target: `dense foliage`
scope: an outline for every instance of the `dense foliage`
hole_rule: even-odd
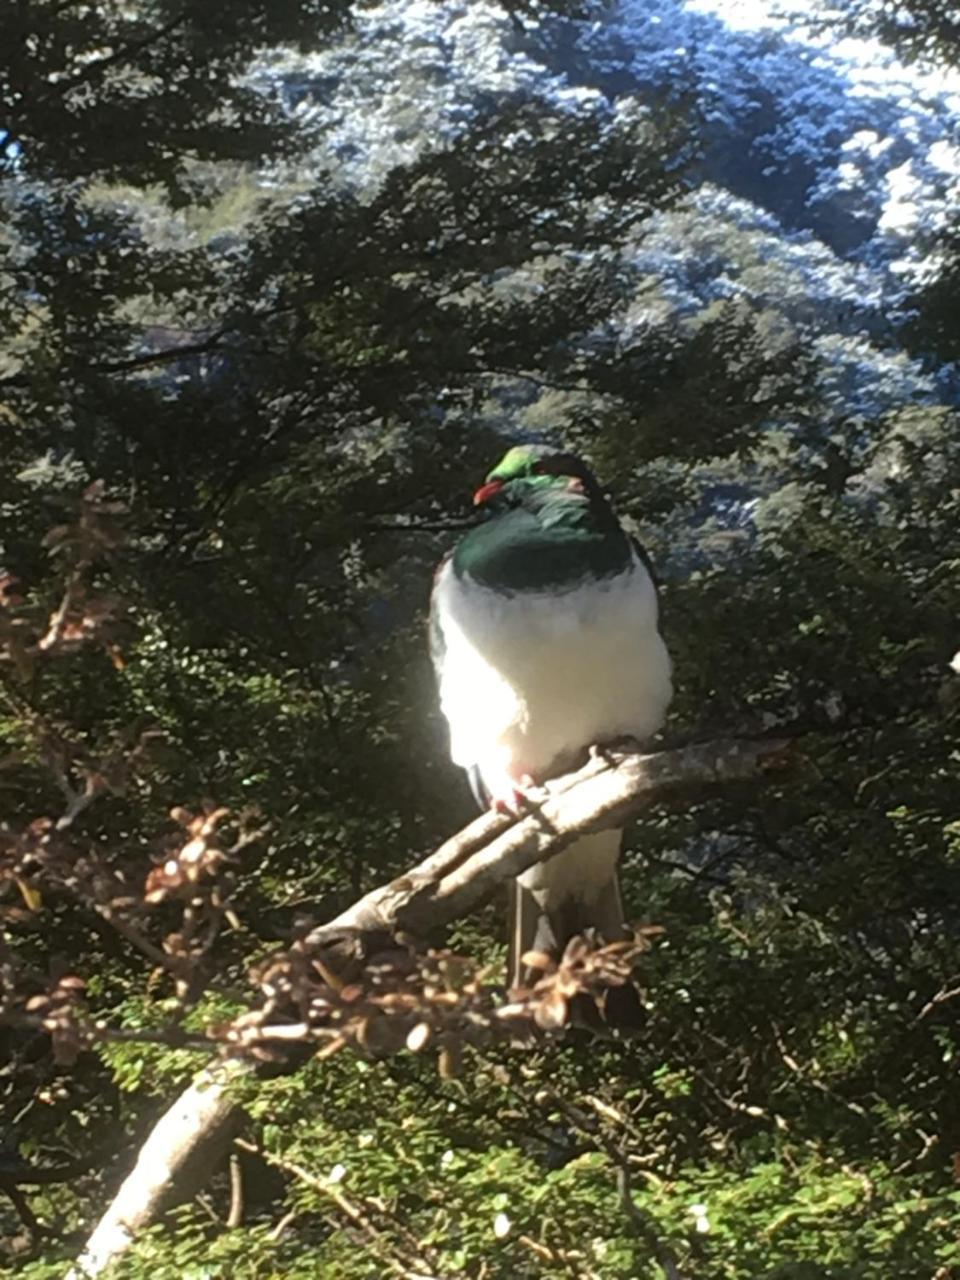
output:
[[[244,1088],[243,1223],[227,1228],[227,1171],[135,1245],[117,1276],[543,1277],[946,1278],[960,1274],[956,1004],[958,979],[957,650],[960,451],[956,415],[932,396],[874,411],[841,399],[812,317],[735,294],[678,314],[645,254],[673,209],[691,276],[713,260],[687,196],[702,155],[697,104],[667,93],[612,110],[533,97],[484,103],[458,131],[360,194],[338,179],[317,138],[242,70],[274,44],[319,45],[351,20],[349,5],[74,5],[48,2],[4,13],[0,48],[20,51],[3,69],[0,402],[0,852],[4,982],[40,995],[79,977],[91,1013],[131,1032],[161,1028],[185,999],[189,1028],[220,1020],[254,1000],[250,969],[308,918],[321,919],[404,867],[471,816],[468,792],[447,762],[422,629],[432,566],[466,517],[470,486],[518,433],[557,438],[587,454],[661,566],[664,625],[679,684],[670,739],[773,730],[799,738],[804,764],[772,788],[729,788],[650,812],[628,835],[625,885],[635,918],[665,930],[643,962],[649,1030],[628,1044],[571,1037],[542,1050],[468,1052],[458,1079],[441,1079],[430,1056],[367,1060],[345,1054]],[[161,1109],[204,1058],[134,1037],[78,1055],[14,1018],[0,1033],[5,1147],[70,1176],[0,1206],[7,1259],[33,1280],[62,1274]],[[170,967],[171,903],[138,906],[124,930],[104,907],[118,886],[133,899],[184,823],[214,804],[231,810],[230,915],[200,937],[186,992]],[[944,277],[916,299],[907,339],[931,369],[957,354]],[[496,965],[503,957],[497,905],[452,929],[448,945]],[[744,231],[721,253],[761,273],[764,246]]]
[[[895,46],[905,57],[950,62],[955,59],[960,32],[960,14],[951,0],[909,0],[905,3],[883,0],[878,3],[865,3],[861,0],[829,10],[834,22],[840,22],[856,33],[877,37]]]

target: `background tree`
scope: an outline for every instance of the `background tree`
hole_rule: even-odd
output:
[[[688,85],[660,87],[628,106],[523,93],[492,98],[448,136],[358,190],[331,163],[329,121],[291,118],[292,82],[263,74],[272,45],[318,46],[359,16],[347,6],[233,5],[211,17],[164,6],[35,5],[3,18],[5,109],[0,541],[6,568],[2,810],[8,953],[41,994],[78,975],[91,1011],[133,1031],[163,1027],[179,1000],[193,1029],[244,1007],[250,967],[310,917],[323,919],[463,824],[470,802],[448,772],[421,630],[432,566],[467,512],[466,495],[510,434],[547,432],[588,453],[662,566],[664,619],[680,682],[670,736],[771,730],[802,736],[806,774],[760,794],[749,786],[649,813],[629,839],[626,884],[635,916],[666,931],[644,962],[650,1031],[631,1045],[575,1041],[537,1053],[498,1049],[469,1056],[459,1081],[440,1082],[429,1061],[338,1058],[245,1090],[244,1222],[225,1231],[227,1171],[135,1248],[117,1274],[307,1275],[634,1276],[949,1276],[956,1265],[955,940],[957,703],[947,664],[956,649],[957,585],[950,545],[958,514],[957,420],[933,395],[881,404],[847,394],[808,285],[786,285],[770,265],[776,232],[746,219],[719,235],[694,196],[718,149]],[[200,1061],[195,1053],[133,1042],[58,1061],[45,1034],[8,1029],[3,1084],[9,1143],[27,1160],[72,1174],[28,1196],[40,1235],[11,1210],[4,1229],[25,1276],[59,1275],[161,1107]],[[97,876],[138,892],[158,858],[208,800],[233,812],[231,916],[170,950],[170,903],[143,912],[123,935],[104,916]],[[694,276],[729,270],[751,287],[675,307],[667,250]],[[59,869],[20,859],[40,817],[56,818],[76,860]],[[449,944],[484,961],[501,958],[494,911],[452,929]],[[177,961],[193,958],[190,984],[178,990]],[[544,16],[515,13],[527,36]]]

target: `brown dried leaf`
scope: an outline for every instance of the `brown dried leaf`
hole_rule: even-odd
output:
[[[372,1056],[380,1058],[396,1054],[403,1046],[406,1038],[403,1024],[397,1020],[385,1017],[372,1017],[363,1020],[364,1024],[363,1046]]]
[[[15,589],[19,581],[17,577],[10,573],[0,573],[0,607],[9,608],[15,607],[23,603],[23,597],[18,594]]]
[[[439,1073],[442,1079],[447,1080],[458,1078],[462,1071],[462,1046],[460,1041],[448,1037],[440,1052],[438,1062]]]
[[[556,976],[552,990],[564,998],[569,999],[579,993],[584,987],[583,975],[574,974],[568,969],[559,972]]]
[[[566,1023],[568,1018],[568,1003],[564,996],[558,991],[554,991],[547,994],[536,1006],[534,1010],[534,1020],[537,1026],[546,1031],[561,1029]]]
[[[171,893],[175,891],[184,884],[185,879],[178,862],[175,858],[169,858],[162,865],[152,869],[146,878],[145,884],[144,901],[150,904],[162,902]]]
[[[411,1029],[406,1038],[406,1048],[412,1053],[419,1053],[427,1046],[432,1034],[430,1025],[425,1022],[420,1022]]]
[[[344,1048],[348,1042],[345,1036],[340,1035],[330,1040],[316,1052],[315,1057],[322,1060],[331,1057]]]
[[[561,962],[564,965],[571,965],[583,962],[591,952],[590,946],[581,935],[571,938],[564,951]]]
[[[58,1066],[68,1068],[73,1066],[83,1046],[72,1028],[68,1029],[59,1027],[52,1033],[51,1044],[54,1061]]]
[[[652,937],[657,937],[667,933],[667,927],[660,925],[650,924],[652,925],[633,926],[633,931],[639,938]]]
[[[32,912],[38,911],[42,905],[42,896],[39,890],[34,887],[21,877],[15,874],[13,878],[20,892],[26,907]]]
[[[60,525],[52,528],[45,534],[41,540],[41,545],[49,549],[53,550],[59,547],[73,535],[74,531],[73,527],[69,525]]]

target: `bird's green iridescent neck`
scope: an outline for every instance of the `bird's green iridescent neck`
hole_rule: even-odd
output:
[[[510,482],[498,497],[490,519],[462,537],[453,554],[453,567],[458,576],[467,576],[485,586],[501,592],[567,590],[586,578],[605,578],[622,572],[631,562],[630,542],[607,505],[572,489],[559,478],[536,476]]]

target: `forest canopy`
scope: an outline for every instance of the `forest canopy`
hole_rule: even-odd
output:
[[[648,1020],[642,1035],[622,1042],[556,1026],[525,1046],[494,1038],[438,1054],[422,1034],[386,1054],[371,1042],[244,1077],[234,1091],[244,1119],[231,1148],[113,1266],[116,1277],[406,1276],[930,1280],[960,1276],[956,1001],[960,984],[956,533],[960,517],[956,175],[937,186],[939,221],[909,235],[915,270],[878,292],[883,218],[831,187],[785,122],[803,94],[752,86],[730,125],[688,62],[635,83],[611,60],[616,19],[588,5],[93,4],[41,0],[0,15],[0,957],[0,1263],[33,1280],[65,1274],[160,1115],[216,1053],[203,1038],[257,1008],[275,956],[369,891],[408,870],[474,817],[468,788],[449,761],[424,630],[433,569],[471,517],[470,494],[510,442],[541,440],[583,453],[656,563],[677,692],[661,748],[731,737],[790,741],[794,767],[773,777],[657,798],[627,830],[623,891],[644,945],[637,964]],[[475,979],[494,1002],[503,979],[503,904],[498,899],[417,942],[432,949],[431,980],[456,994]],[[946,10],[917,5],[878,34],[952,72]],[[801,68],[819,94],[847,92],[826,80],[814,52]],[[742,45],[756,69],[780,36]],[[481,67],[467,99],[461,63]]]

